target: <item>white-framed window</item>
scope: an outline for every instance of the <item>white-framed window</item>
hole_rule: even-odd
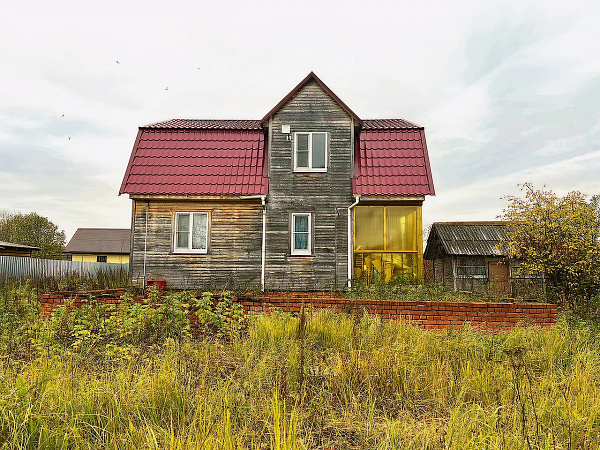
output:
[[[292,213],[291,236],[291,255],[311,255],[311,243],[312,239],[311,232],[312,226],[311,213]]]
[[[209,216],[208,212],[176,212],[175,219],[174,242],[174,253],[207,253],[208,243],[208,228]]]
[[[301,172],[311,171],[318,172],[327,172],[327,132],[298,132],[294,134],[294,171]]]

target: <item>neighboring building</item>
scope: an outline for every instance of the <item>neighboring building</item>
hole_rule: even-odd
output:
[[[501,242],[509,240],[506,231],[507,223],[498,221],[489,222],[437,222],[433,224],[428,237],[424,256],[425,260],[432,260],[433,282],[452,290],[463,291],[476,291],[488,289],[499,293],[509,295],[511,288],[510,282],[511,268],[511,262],[507,257],[506,251],[501,248]]]
[[[133,201],[131,269],[132,282],[140,284],[150,279],[165,279],[170,287],[182,288],[205,287],[225,288],[242,285],[279,290],[316,290],[344,288],[353,276],[388,280],[403,276],[422,278],[422,228],[421,207],[426,195],[434,195],[434,190],[423,127],[401,119],[381,120],[361,120],[335,94],[312,72],[260,120],[171,120],[140,127],[119,194],[128,194]]]
[[[0,241],[0,256],[30,257],[31,257],[32,251],[39,251],[41,248],[30,246],[24,245],[5,242]]]
[[[65,248],[65,253],[71,256],[71,261],[94,262],[103,262],[124,264],[129,262],[131,233],[130,229],[90,228],[78,228],[77,230]]]

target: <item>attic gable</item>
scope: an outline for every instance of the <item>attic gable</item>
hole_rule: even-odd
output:
[[[311,71],[307,76],[260,120],[264,127],[266,121],[279,111],[286,103],[304,87],[311,82],[315,82],[351,117],[358,123],[362,125],[363,121],[327,86]]]

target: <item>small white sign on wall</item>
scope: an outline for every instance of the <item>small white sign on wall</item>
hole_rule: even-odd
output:
[[[282,125],[282,130],[281,132],[285,134],[289,134],[290,132],[290,125]]]

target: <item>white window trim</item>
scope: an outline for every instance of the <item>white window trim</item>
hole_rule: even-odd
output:
[[[291,255],[312,255],[312,213],[292,213],[291,228]],[[295,249],[295,216],[308,216],[308,236],[307,249]]]
[[[328,132],[295,132],[294,135],[293,153],[294,167],[294,172],[327,172],[328,168]],[[315,134],[325,134],[325,168],[312,168],[312,136]],[[309,167],[298,167],[297,162],[297,151],[298,135],[305,134],[309,135],[308,159],[308,163]]]
[[[175,213],[175,221],[173,227],[173,253],[182,254],[187,254],[191,253],[198,254],[205,254],[208,252],[209,234],[209,230],[210,216],[209,212],[205,211],[182,211]],[[204,214],[207,216],[206,227],[206,248],[202,249],[191,249],[192,242],[193,222],[193,214]],[[177,246],[177,231],[178,217],[183,214],[189,214],[191,223],[189,224],[188,237],[188,248],[181,248]]]

